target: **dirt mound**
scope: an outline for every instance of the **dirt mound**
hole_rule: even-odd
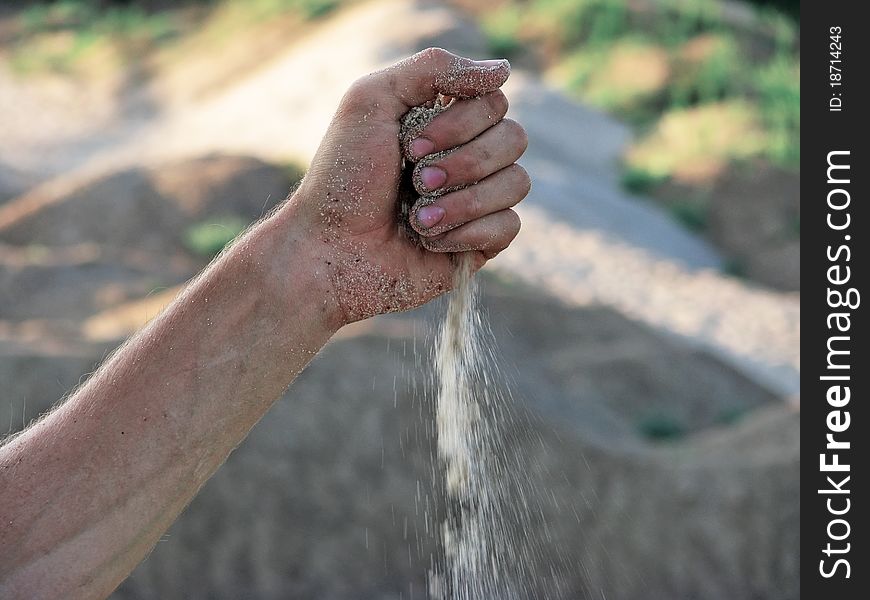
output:
[[[800,290],[800,175],[771,166],[761,164],[750,167],[733,169],[716,184],[711,194],[709,219],[710,235],[733,258],[738,273],[781,290]]]
[[[700,230],[721,250],[726,259],[722,269],[731,275],[745,278],[777,290],[800,291],[800,174],[759,160],[731,165],[699,190],[673,180],[657,185],[652,194],[688,227]]]
[[[94,369],[101,358],[110,348],[97,344],[82,342],[69,335],[73,328],[58,327],[56,323],[30,322],[15,327],[0,321],[0,398],[0,443],[4,433],[16,432],[53,405],[74,388]]]
[[[122,302],[143,297],[156,288],[179,284],[193,275],[211,256],[190,244],[190,229],[216,222],[218,228],[228,221],[238,228],[257,219],[283,199],[300,176],[296,172],[251,158],[218,155],[184,161],[148,169],[128,169],[69,186],[47,184],[0,206],[0,244],[4,244],[0,264],[0,319],[16,320],[40,317],[82,319]],[[219,250],[220,244],[204,250]]]
[[[611,443],[616,439],[631,444],[685,436],[692,433],[736,422],[755,409],[777,400],[776,396],[708,353],[661,334],[606,307],[590,306],[581,311],[555,301],[541,302],[539,292],[514,283],[490,282],[485,307],[494,320],[492,326],[499,341],[522,335],[522,342],[503,345],[507,363],[519,365],[524,372],[516,383],[522,396],[535,399],[539,409],[555,422],[563,421],[582,430],[583,437]],[[529,353],[539,358],[536,371],[525,372]],[[539,378],[531,379],[532,373],[539,373]]]
[[[17,196],[25,191],[34,183],[33,178],[12,168],[0,163],[0,207],[7,201]]]
[[[515,391],[505,431],[515,486],[533,511],[532,527],[521,534],[532,557],[540,597],[653,599],[695,597],[713,600],[738,597],[797,598],[798,472],[799,414],[710,358],[602,307],[570,308],[531,289],[490,279],[485,281],[483,302],[492,322],[504,368],[492,383]],[[433,390],[426,388],[433,372],[429,331],[444,307],[434,306],[409,314],[373,320],[342,333],[303,374],[196,499],[114,598],[362,597],[425,597],[425,579],[435,547],[431,532],[441,509],[431,494],[439,466],[432,463]],[[0,342],[0,378],[14,402],[13,429],[21,422],[22,398],[27,398],[26,419],[49,406],[105,352],[95,345],[87,357],[69,344],[52,351]],[[647,402],[686,419],[686,431],[664,443],[649,438],[637,424]],[[712,407],[744,407],[748,412],[738,424],[717,423],[710,410],[699,410],[705,400]],[[701,399],[693,376],[708,379]]]
[[[255,220],[284,198],[296,179],[292,172],[252,158],[214,155],[147,169],[133,168],[95,179],[59,195],[53,195],[51,187],[37,188],[24,196],[9,202],[0,212],[0,241],[12,244],[40,244],[48,246],[60,246],[88,242],[115,249],[136,248],[165,253],[168,247],[181,250],[183,233],[186,228],[204,219],[226,215]]]
[[[571,598],[614,597],[632,599],[764,597],[774,599],[797,598],[798,508],[791,500],[798,489],[799,414],[776,402],[735,426],[718,428],[668,444],[641,443],[619,435],[592,435],[584,412],[591,402],[572,413],[547,407],[574,404],[576,397],[558,397],[575,383],[568,368],[557,376],[547,363],[561,360],[535,340],[566,338],[565,346],[597,347],[599,352],[574,355],[577,372],[588,374],[614,354],[623,356],[623,380],[637,377],[655,355],[697,366],[690,354],[673,352],[676,344],[645,345],[627,360],[615,341],[662,340],[605,309],[570,309],[526,291],[489,285],[486,301],[497,331],[512,330],[513,335],[498,335],[503,354],[522,357],[519,370],[501,375],[493,386],[515,379],[516,402],[504,432],[514,469],[508,474],[533,512],[532,525],[520,546],[531,551],[538,597]],[[363,335],[347,335],[333,342],[256,429],[115,597],[284,597],[377,598],[425,597],[425,578],[434,550],[432,533],[440,508],[431,493],[441,474],[432,460],[433,391],[420,383],[431,377],[430,347],[420,338],[439,310],[375,321]],[[598,399],[618,419],[633,420],[604,396]],[[527,397],[522,390],[542,380],[552,384]],[[692,404],[687,398],[673,397],[674,405]],[[714,385],[708,394],[720,403],[719,392]],[[549,311],[552,319],[528,319]]]

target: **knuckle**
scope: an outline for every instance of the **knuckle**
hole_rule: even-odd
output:
[[[482,160],[485,160],[484,155],[487,151],[479,148],[477,153],[468,152],[466,148],[466,151],[459,151],[452,155],[448,172],[454,172],[459,179],[466,181],[470,179],[476,181],[482,178],[482,173],[483,169],[481,165]]]
[[[442,61],[446,59],[449,54],[445,49],[438,47],[428,47],[417,54],[418,59],[429,61]]]
[[[483,175],[482,171],[483,171],[482,167],[483,163],[490,161],[493,157],[492,149],[487,144],[479,144],[477,148],[477,155],[476,160],[472,161],[476,170],[478,175]]]
[[[483,216],[485,214],[484,209],[484,202],[481,196],[481,191],[477,186],[473,186],[466,189],[468,197],[464,203],[463,213],[465,217],[465,221]]]
[[[354,81],[345,93],[341,101],[341,108],[343,112],[357,110],[364,106],[370,96],[370,91],[372,84],[371,75],[366,75]]]

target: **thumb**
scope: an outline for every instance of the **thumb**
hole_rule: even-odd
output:
[[[435,98],[438,93],[462,98],[475,97],[496,90],[506,82],[510,73],[510,63],[505,59],[477,61],[456,55],[440,48],[429,48],[370,76],[370,93],[382,98],[385,93],[389,96],[388,100],[399,117],[412,107],[421,105]]]

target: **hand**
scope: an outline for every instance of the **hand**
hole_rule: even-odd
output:
[[[307,237],[316,240],[315,260],[321,263],[343,324],[379,314],[413,308],[450,289],[455,262],[452,252],[472,252],[475,270],[508,246],[519,231],[520,220],[511,208],[529,192],[530,179],[516,162],[528,143],[522,126],[504,117],[508,101],[498,88],[507,80],[511,68],[505,60],[476,62],[439,49],[428,49],[392,66],[357,80],[345,95],[301,185],[289,204],[306,230]],[[411,223],[421,235],[422,246],[412,241],[397,219],[397,194],[403,161],[398,139],[401,117],[411,108],[434,100],[439,93],[457,98],[453,105],[435,118],[407,148],[417,158],[456,148],[444,157],[424,159],[418,166],[417,186],[420,193],[466,185],[470,187],[444,194],[429,206],[415,208]]]

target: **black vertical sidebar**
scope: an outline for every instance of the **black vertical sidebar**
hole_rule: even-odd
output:
[[[842,600],[870,598],[870,566],[867,562],[870,534],[867,530],[868,495],[858,491],[870,488],[870,473],[866,467],[870,450],[870,413],[865,406],[868,400],[867,327],[863,302],[870,302],[870,296],[862,297],[870,261],[865,236],[870,235],[870,216],[867,211],[870,164],[867,159],[868,111],[870,107],[866,74],[870,61],[870,25],[860,17],[865,3],[840,0],[801,3],[801,95],[802,99],[801,198],[802,373],[801,416],[801,586],[804,598]]]

